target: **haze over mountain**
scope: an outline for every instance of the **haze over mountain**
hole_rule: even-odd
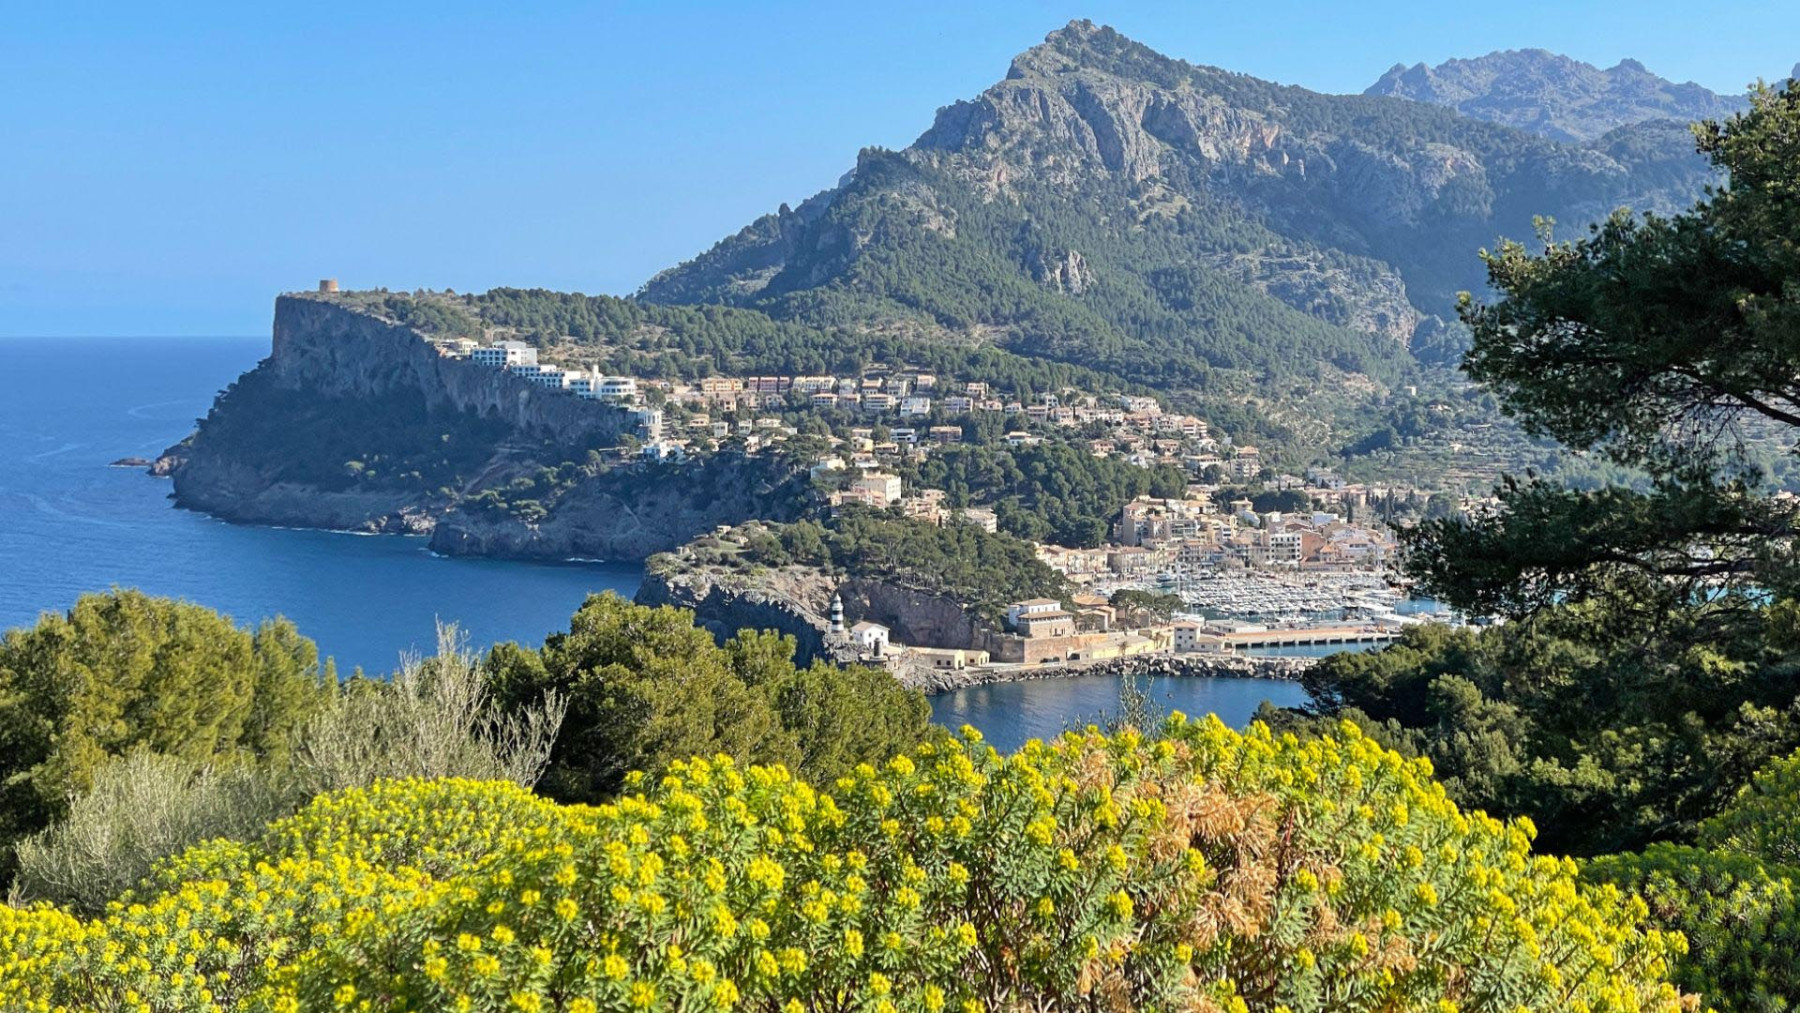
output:
[[[1687,122],[1727,116],[1748,107],[1743,96],[1721,95],[1695,83],[1674,83],[1654,74],[1636,60],[1627,59],[1607,69],[1539,49],[1497,51],[1474,59],[1451,59],[1432,68],[1421,62],[1410,67],[1397,64],[1366,90],[1365,94],[1399,97],[1453,108],[1464,114],[1565,141],[1592,141],[1617,128],[1659,118]]]
[[[1446,323],[1456,291],[1483,284],[1477,251],[1503,235],[1530,237],[1532,215],[1549,214],[1570,229],[1622,207],[1666,211],[1689,204],[1709,177],[1684,127],[1665,120],[1625,126],[1589,143],[1565,143],[1434,105],[1375,96],[1327,95],[1165,57],[1107,28],[1077,20],[1014,59],[1004,79],[974,98],[940,110],[932,127],[902,152],[866,149],[840,185],[754,222],[693,260],[651,278],[637,298],[659,303],[714,303],[755,308],[781,319],[957,342],[990,342],[1023,354],[1075,363],[1168,390],[1248,390],[1271,377],[1356,375],[1389,385],[1411,369],[1412,357],[1446,362],[1458,341]]]

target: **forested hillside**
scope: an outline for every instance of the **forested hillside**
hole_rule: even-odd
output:
[[[1482,285],[1474,252],[1503,233],[1528,234],[1533,215],[1551,215],[1571,224],[1596,220],[1620,205],[1663,211],[1688,204],[1708,176],[1690,141],[1659,130],[1570,146],[1431,105],[1366,96],[1329,96],[1166,58],[1107,29],[1077,21],[1015,59],[1005,79],[975,99],[942,109],[931,129],[904,151],[865,150],[842,185],[754,223],[702,255],[649,281],[640,296],[655,303],[715,303],[760,309],[779,319],[982,342],[1167,389],[1222,390],[1248,379],[1359,374],[1381,384],[1395,384],[1421,358],[1445,362],[1459,347],[1449,317],[1454,293]]]

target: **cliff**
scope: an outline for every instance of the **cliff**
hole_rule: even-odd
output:
[[[562,560],[576,558],[634,562],[674,548],[700,534],[751,519],[793,520],[799,511],[802,477],[777,460],[721,453],[698,463],[604,470],[581,478],[555,500],[546,518],[527,524],[510,515],[465,508],[450,510],[438,520],[432,532],[431,550],[446,555]]]
[[[352,309],[331,298],[291,293],[276,300],[271,354],[265,363],[276,386],[327,398],[381,398],[404,392],[418,392],[432,408],[504,423],[514,436],[541,436],[565,445],[575,445],[594,437],[610,441],[634,427],[629,411],[543,388],[504,371],[439,354],[437,346],[409,327]]]
[[[832,595],[842,596],[847,624],[869,621],[888,627],[895,643],[987,650],[998,654],[1001,633],[972,616],[961,604],[949,598],[909,588],[894,582],[860,577],[843,577],[804,566],[788,566],[747,575],[706,569],[652,568],[640,588],[636,601],[649,605],[671,605],[694,611],[697,622],[722,640],[745,628],[774,629],[797,638],[797,655],[803,663],[822,656]]]
[[[417,330],[334,298],[290,294],[277,299],[271,355],[223,393],[192,436],[166,451],[150,470],[173,479],[176,504],[241,523],[432,535],[432,549],[446,554],[634,560],[681,544],[702,531],[758,516],[787,517],[795,507],[793,475],[780,463],[720,455],[684,466],[597,465],[595,454],[612,449],[636,422],[627,410],[537,386],[512,374],[444,354]],[[516,501],[528,495],[531,509],[514,509]]]

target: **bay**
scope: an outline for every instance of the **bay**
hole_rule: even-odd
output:
[[[630,597],[641,583],[641,565],[550,564],[435,558],[422,537],[370,536],[232,525],[172,506],[169,481],[149,477],[140,469],[107,467],[122,456],[152,457],[187,434],[220,390],[268,353],[268,338],[0,338],[0,629],[32,624],[42,610],[65,610],[83,592],[129,587],[204,604],[247,624],[284,614],[344,670],[390,671],[405,651],[432,649],[436,620],[458,622],[478,648],[507,639],[533,645],[562,627],[590,592],[613,590]]]
[[[67,609],[81,593],[121,587],[198,602],[248,624],[281,614],[296,623],[342,670],[391,671],[405,652],[431,650],[436,621],[457,622],[478,649],[506,639],[534,645],[566,623],[589,593],[611,590],[630,597],[642,580],[640,564],[547,564],[434,557],[422,537],[378,536],[234,525],[172,506],[169,482],[108,463],[123,457],[152,458],[188,433],[217,393],[267,353],[267,338],[0,338],[0,630],[31,625],[43,611]],[[977,687],[932,698],[935,719],[951,727],[972,723],[1005,749],[1116,713],[1120,680],[1105,675]],[[1173,679],[1152,686],[1153,703],[1197,715],[1215,711],[1233,726],[1245,724],[1264,698],[1288,706],[1305,699],[1298,685],[1263,680]]]
[[[930,698],[935,722],[956,730],[966,723],[980,729],[987,741],[1003,752],[1013,751],[1030,739],[1049,739],[1067,729],[1105,723],[1120,712],[1120,677],[1105,675],[1087,675],[1061,679],[1043,679],[970,687]],[[1306,702],[1307,692],[1296,682],[1261,679],[1174,677],[1149,680],[1146,688],[1149,708],[1160,714],[1176,709],[1193,717],[1215,712],[1225,723],[1238,729],[1248,724],[1264,700],[1286,708]]]

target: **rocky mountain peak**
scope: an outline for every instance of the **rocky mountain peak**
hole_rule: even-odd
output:
[[[1390,377],[1415,336],[1425,334],[1420,357],[1433,363],[1453,357],[1455,336],[1444,329],[1455,293],[1481,283],[1478,249],[1499,234],[1525,234],[1537,212],[1586,223],[1625,205],[1651,211],[1687,205],[1708,176],[1686,132],[1670,118],[1635,125],[1600,144],[1569,144],[1477,122],[1454,107],[1487,95],[1550,91],[1569,80],[1577,99],[1606,92],[1612,78],[1662,80],[1626,65],[1606,71],[1537,49],[1454,65],[1394,67],[1387,92],[1424,99],[1413,103],[1319,93],[1164,56],[1106,27],[1077,19],[1013,58],[1005,76],[979,94],[940,109],[932,126],[904,150],[868,149],[839,187],[751,223],[693,261],[654,277],[639,296],[649,302],[724,302],[802,321],[828,320],[1003,348],[1166,386],[1201,382],[1201,373],[1255,368],[1285,374],[1297,360],[1324,360],[1335,370]]]
[[[1719,95],[1695,83],[1673,83],[1649,71],[1640,61],[1626,58],[1608,70],[1539,48],[1496,52],[1473,59],[1453,59],[1432,67],[1420,63],[1408,68],[1397,64],[1364,92],[1369,95],[1391,96],[1451,107],[1466,115],[1530,131],[1562,141],[1592,141],[1617,128],[1656,119],[1690,121],[1729,115],[1745,107],[1743,98]]]
[[[941,109],[933,125],[913,146],[913,152],[954,154],[968,160],[958,168],[990,190],[1027,177],[1062,183],[1097,169],[1137,181],[1159,176],[1163,156],[1172,150],[1208,160],[1237,160],[1270,147],[1280,129],[1201,86],[1209,76],[1226,74],[1167,57],[1104,26],[1079,19],[1049,34],[1044,42],[1015,57],[1005,78],[978,96]]]

